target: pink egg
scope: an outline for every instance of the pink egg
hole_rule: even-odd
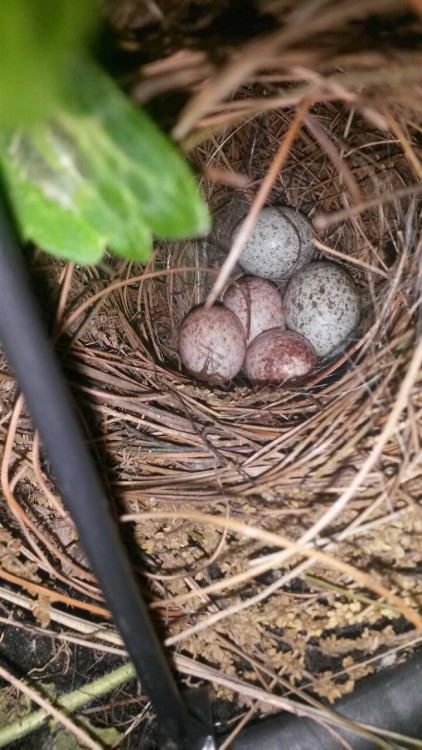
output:
[[[295,382],[307,375],[315,368],[317,361],[317,355],[313,345],[304,337],[296,332],[275,328],[259,335],[249,346],[246,353],[245,366],[247,376],[253,385],[283,384]]]
[[[215,384],[222,384],[230,382],[238,373],[242,367],[246,350],[245,334],[241,323],[237,316],[229,309],[220,305],[216,305],[207,310],[202,306],[193,309],[186,317],[181,326],[179,334],[179,352],[182,363],[191,374],[200,379]]]
[[[246,275],[233,282],[226,292],[223,298],[223,304],[237,315],[244,327],[247,345],[262,332],[275,327],[285,328],[285,317],[281,297],[276,285],[266,279],[250,275]]]

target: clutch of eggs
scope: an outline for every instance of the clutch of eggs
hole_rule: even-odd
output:
[[[340,265],[327,261],[313,261],[314,252],[313,245],[314,231],[310,222],[296,210],[286,207],[267,207],[262,210],[242,252],[239,263],[248,273],[234,281],[224,294],[223,302],[208,309],[202,306],[193,309],[183,321],[179,336],[179,351],[182,364],[195,377],[216,384],[229,383],[244,367],[251,384],[258,385],[294,383],[312,372],[316,366],[318,357],[325,357],[338,351],[349,341],[359,322],[360,316],[360,301],[357,288],[352,278]],[[288,279],[283,301],[275,282]],[[234,230],[232,240],[236,237],[242,225],[243,219]]]

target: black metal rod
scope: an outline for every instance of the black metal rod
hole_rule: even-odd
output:
[[[139,591],[110,510],[105,493],[88,450],[74,410],[71,397],[60,370],[28,284],[14,225],[0,189],[0,339],[24,395],[34,423],[39,432],[64,500],[78,530],[82,544],[134,665],[138,676],[153,705],[161,728],[169,739],[168,747],[183,750],[200,750],[213,747],[209,729],[191,715],[181,696]]]
[[[353,693],[339,700],[332,708],[335,712],[359,723],[405,735],[416,740],[422,740],[422,651],[419,651],[402,664],[382,671],[359,682]],[[335,725],[336,736],[332,734],[320,724],[310,720],[284,713],[269,719],[260,721],[244,729],[231,744],[231,750],[256,750],[261,747],[268,750],[340,750],[339,734],[355,750],[375,750],[377,744],[367,738]],[[397,744],[391,743],[391,748],[422,747],[422,741],[416,745]]]

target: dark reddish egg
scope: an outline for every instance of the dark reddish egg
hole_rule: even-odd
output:
[[[315,368],[317,361],[317,354],[311,343],[303,336],[295,332],[276,328],[260,334],[249,346],[246,353],[245,366],[247,376],[253,385],[284,384],[295,382],[307,375]]]

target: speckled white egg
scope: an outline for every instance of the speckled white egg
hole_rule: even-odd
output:
[[[276,328],[260,334],[248,347],[245,360],[245,369],[248,377],[253,385],[285,384],[294,382],[306,376],[315,368],[317,361],[317,355],[312,345],[305,337],[293,331],[289,331]]]
[[[287,327],[304,335],[313,345],[319,357],[329,356],[347,343],[359,323],[360,315],[360,297],[356,286],[350,275],[339,265],[327,261],[314,261],[296,272],[289,281],[284,294],[284,304]]]
[[[202,306],[192,309],[182,323],[179,334],[179,352],[181,361],[188,371],[196,377],[209,383],[222,384],[230,382],[238,373],[243,365],[246,349],[245,335],[242,324],[236,315],[229,309],[221,305],[216,305],[207,310]]]
[[[249,236],[239,259],[239,264],[245,272],[268,279],[279,280],[288,278],[299,268],[313,259],[314,255],[313,239],[315,235],[311,222],[302,214],[292,207],[274,206],[269,206],[262,209]],[[243,224],[244,218],[235,228],[232,235],[232,241],[235,240]]]
[[[258,335],[262,332],[272,328],[279,327],[285,328],[285,318],[282,300],[279,290],[273,282],[256,276],[247,275],[239,278],[229,286],[223,298],[223,304],[236,314],[243,326],[247,345]]]

